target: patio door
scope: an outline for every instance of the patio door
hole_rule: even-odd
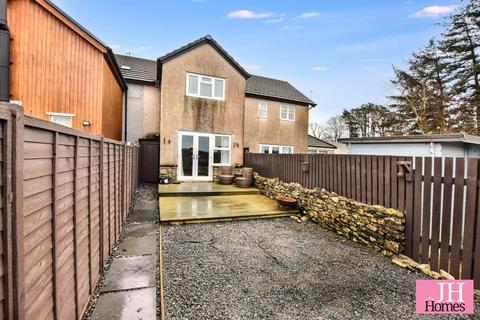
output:
[[[178,174],[177,175],[178,180],[185,181],[211,181],[213,176],[212,171],[213,154],[212,149],[212,142],[213,136],[208,134],[185,132],[179,132]]]

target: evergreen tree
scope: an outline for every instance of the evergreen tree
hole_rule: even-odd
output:
[[[449,76],[448,80],[451,85],[454,96],[455,107],[453,111],[456,123],[460,131],[468,133],[480,134],[480,17],[480,0],[471,0],[470,2],[450,17],[445,25],[446,29],[441,38],[442,50],[445,54],[447,69]]]
[[[441,133],[449,132],[449,116],[451,97],[447,84],[448,84],[447,65],[444,63],[435,40],[430,40],[427,46],[422,50],[412,55],[408,62],[408,70],[404,71],[394,67],[395,79],[391,81],[400,94],[398,95],[389,97],[393,102],[390,108],[397,113],[399,121],[403,123],[402,133],[422,134]]]
[[[348,129],[350,137],[364,137],[385,136],[394,133],[395,115],[392,113],[384,106],[371,103],[367,103],[362,105],[359,107],[343,111],[342,117]]]

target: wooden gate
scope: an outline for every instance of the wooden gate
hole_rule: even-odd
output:
[[[139,171],[139,178],[141,182],[150,183],[158,183],[159,177],[159,167],[160,145],[158,139],[140,139],[139,142],[140,142]]]

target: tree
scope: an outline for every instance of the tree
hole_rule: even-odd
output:
[[[325,129],[326,128],[319,123],[315,122],[311,122],[309,125],[309,130],[312,136],[316,137],[314,138],[322,139],[324,135]]]
[[[395,77],[392,81],[392,83],[400,94],[390,97],[392,103],[390,106],[391,111],[396,113],[399,121],[403,123],[401,132],[419,134],[444,133],[449,131],[449,111],[451,100],[451,94],[447,87],[448,79],[447,66],[443,61],[438,49],[438,45],[436,41],[432,39],[424,49],[412,55],[408,62],[408,70],[404,71],[394,67]]]
[[[442,36],[441,42],[445,57],[448,66],[447,71],[450,75],[447,80],[452,88],[456,107],[453,110],[458,127],[462,132],[480,134],[480,0],[472,0],[450,17],[445,25],[446,30]]]
[[[309,124],[310,133],[315,137],[319,139],[336,142],[340,139],[346,137],[348,133],[347,127],[341,116],[336,116],[328,119],[325,123],[321,124],[319,123],[313,122]]]
[[[346,124],[350,137],[364,137],[383,136],[391,134],[395,131],[395,115],[392,113],[384,106],[371,103],[367,103],[362,105],[359,107],[348,110],[345,109],[342,114],[342,118]]]
[[[334,116],[336,117],[332,117],[328,120],[327,120],[325,129],[324,134],[324,139],[331,141],[338,142],[339,139],[346,137],[348,132],[346,124],[341,116]]]

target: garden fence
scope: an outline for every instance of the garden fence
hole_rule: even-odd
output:
[[[38,119],[24,116],[22,107],[6,104],[0,104],[0,167],[2,171],[0,182],[0,204],[2,215],[0,223],[0,256],[3,262],[0,269],[0,318],[17,319],[81,319],[103,270],[104,264],[120,234],[137,184],[137,148],[120,142],[85,133]]]

